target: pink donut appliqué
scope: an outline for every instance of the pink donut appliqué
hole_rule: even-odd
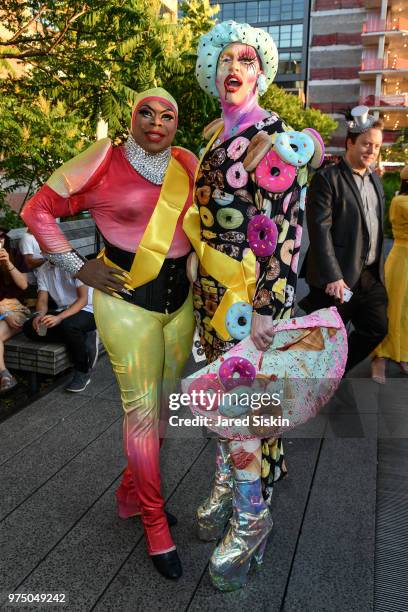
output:
[[[243,187],[247,184],[248,180],[248,174],[244,168],[242,162],[237,162],[230,167],[226,173],[226,177],[229,184],[234,188],[238,189]]]
[[[284,192],[293,184],[296,174],[296,168],[282,160],[275,151],[272,150],[267,153],[257,167],[255,174],[257,183],[263,188],[270,192]]]
[[[235,357],[231,357],[225,360],[220,367],[218,372],[220,380],[226,390],[230,390],[237,386],[242,385],[242,379],[244,379],[252,384],[256,376],[256,370],[252,363],[248,359],[236,356]],[[233,376],[238,373],[238,378]]]
[[[200,393],[200,391],[204,391],[204,397],[198,408],[209,411],[212,410],[217,410],[218,406],[218,400],[215,401],[213,406],[211,406],[209,400],[209,396],[211,392],[217,394],[218,391],[223,391],[217,376],[215,373],[208,373],[210,374],[205,374],[191,383],[188,389],[188,392],[191,396],[193,391]],[[201,394],[199,399],[201,399],[203,394]]]
[[[247,235],[249,245],[254,254],[258,257],[269,256],[273,254],[276,248],[278,237],[278,232],[276,224],[271,219],[264,215],[257,215],[248,222]]]
[[[250,142],[247,138],[241,136],[235,139],[229,146],[227,150],[227,154],[229,158],[235,161],[241,157],[248,147]]]

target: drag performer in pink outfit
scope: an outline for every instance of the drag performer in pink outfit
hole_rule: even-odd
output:
[[[138,95],[134,109],[130,135],[125,145],[114,147],[109,139],[98,140],[87,150],[58,169],[24,208],[22,217],[40,244],[48,259],[94,288],[94,313],[100,335],[107,351],[120,388],[124,411],[124,443],[128,466],[117,494],[120,516],[127,517],[141,512],[148,552],[159,572],[167,578],[178,579],[182,570],[169,527],[161,493],[159,459],[160,427],[166,420],[166,398],[173,390],[191,350],[194,321],[186,264],[191,247],[182,227],[183,218],[191,203],[196,159],[189,151],[171,146],[177,127],[178,108],[175,100],[163,89],[155,88]],[[73,249],[56,224],[55,217],[73,215],[88,209],[105,241],[103,256],[87,262]]]

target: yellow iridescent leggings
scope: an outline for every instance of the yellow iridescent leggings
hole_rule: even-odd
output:
[[[168,395],[174,392],[191,351],[195,322],[193,314],[191,293],[180,308],[171,315],[147,310],[99,291],[95,290],[93,300],[95,318],[99,334],[109,356],[120,390],[125,415],[124,422],[124,446],[132,489],[138,500],[133,501],[142,517],[149,554],[159,554],[174,548],[164,511],[164,503],[160,489],[159,449],[167,421]],[[117,500],[121,501],[122,489]]]

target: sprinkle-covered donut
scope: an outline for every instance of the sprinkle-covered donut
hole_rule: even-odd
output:
[[[248,206],[245,212],[246,212],[246,216],[249,218],[251,218],[257,214],[258,214],[258,210],[257,210],[256,206],[250,205],[252,206]]]
[[[228,418],[233,418],[240,417],[251,412],[248,396],[252,393],[250,387],[240,386],[234,387],[233,393],[223,395],[217,409],[221,415]],[[241,405],[241,400],[244,400]]]
[[[200,215],[202,222],[206,227],[210,227],[213,226],[214,222],[214,218],[211,212],[207,207],[204,206],[200,208]]]
[[[324,160],[325,152],[325,146],[322,138],[318,132],[312,128],[306,128],[301,131],[310,136],[313,142],[314,146],[314,153],[309,163],[312,168],[316,169],[320,167]]]
[[[230,205],[233,201],[234,199],[234,195],[227,193],[226,192],[219,189],[215,189],[213,193],[213,198],[218,205],[221,206],[226,206]]]
[[[242,188],[246,186],[248,182],[248,174],[244,168],[242,162],[237,162],[231,166],[228,170],[226,174],[226,178],[229,185],[233,187],[234,189],[238,189]]]
[[[211,194],[211,188],[208,186],[204,186],[197,188],[196,193],[197,199],[200,205],[206,206],[209,202]]]
[[[248,191],[244,189],[240,189],[240,190],[235,191],[234,197],[242,200],[248,203],[252,204],[253,200],[252,196]]]
[[[274,148],[283,161],[294,166],[299,167],[303,166],[309,162],[314,153],[314,144],[312,138],[307,134],[302,132],[288,131],[277,134],[276,139],[275,138]]]
[[[293,184],[296,174],[296,170],[294,166],[284,162],[275,151],[271,150],[264,157],[258,165],[255,172],[256,180],[259,186],[265,189],[269,192],[275,192],[280,193],[286,191]]]
[[[232,231],[227,231],[229,232],[221,233],[219,235],[220,240],[228,241],[240,244],[244,242],[246,237],[244,233],[240,232]]]
[[[240,247],[236,245],[228,243],[223,243],[215,245],[216,250],[217,250],[235,259],[239,258],[240,251]]]
[[[219,209],[216,215],[217,221],[222,228],[229,230],[233,230],[239,227],[243,223],[244,219],[243,214],[239,210],[229,207]]]
[[[278,236],[278,232],[276,224],[269,218],[265,215],[257,215],[248,222],[247,235],[249,245],[254,254],[258,257],[271,256],[274,252],[277,244]]]
[[[218,396],[222,397],[222,392],[223,390],[218,379],[217,374],[213,373],[203,374],[200,378],[195,379],[190,385],[188,389],[188,392],[191,397],[192,403],[202,410],[213,411],[218,408]],[[214,394],[218,395],[212,406],[210,402],[209,396]],[[194,390],[197,393],[193,396],[192,394]],[[196,403],[193,402],[196,397]]]
[[[224,189],[224,175],[222,171],[218,169],[208,172],[208,179],[210,183],[210,184],[215,185],[220,189]]]
[[[270,116],[263,120],[255,124],[256,129],[261,130],[265,127],[270,126],[268,125],[273,125],[279,118],[276,114],[272,113]]]
[[[241,301],[232,305],[228,310],[226,314],[226,327],[229,333],[234,339],[241,340],[249,335],[251,329],[252,313],[252,307],[248,302]]]
[[[229,158],[235,161],[241,157],[248,147],[250,142],[247,138],[240,136],[233,141],[229,146],[227,150],[227,154]]]
[[[266,269],[266,280],[273,280],[277,279],[280,273],[280,263],[278,259],[274,256],[273,255],[270,259]]]
[[[256,369],[248,359],[241,357],[235,356],[227,359],[223,362],[219,369],[218,375],[222,384],[226,390],[231,389],[242,384],[241,380],[249,381],[251,385],[254,379],[255,381]]]
[[[209,159],[209,162],[212,167],[217,168],[223,164],[226,158],[226,153],[224,149],[220,148],[221,149],[216,149],[211,155]]]

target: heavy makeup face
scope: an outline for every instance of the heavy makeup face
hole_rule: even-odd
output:
[[[132,124],[132,134],[136,142],[147,152],[153,154],[159,153],[170,146],[175,136],[177,128],[177,118],[174,110],[163,102],[156,100],[149,99],[141,104],[135,113]]]
[[[257,78],[262,71],[259,58],[254,48],[250,46],[240,43],[231,43],[223,49],[218,60],[216,80],[216,85],[221,99],[232,104],[239,106],[248,100],[255,93]]]

